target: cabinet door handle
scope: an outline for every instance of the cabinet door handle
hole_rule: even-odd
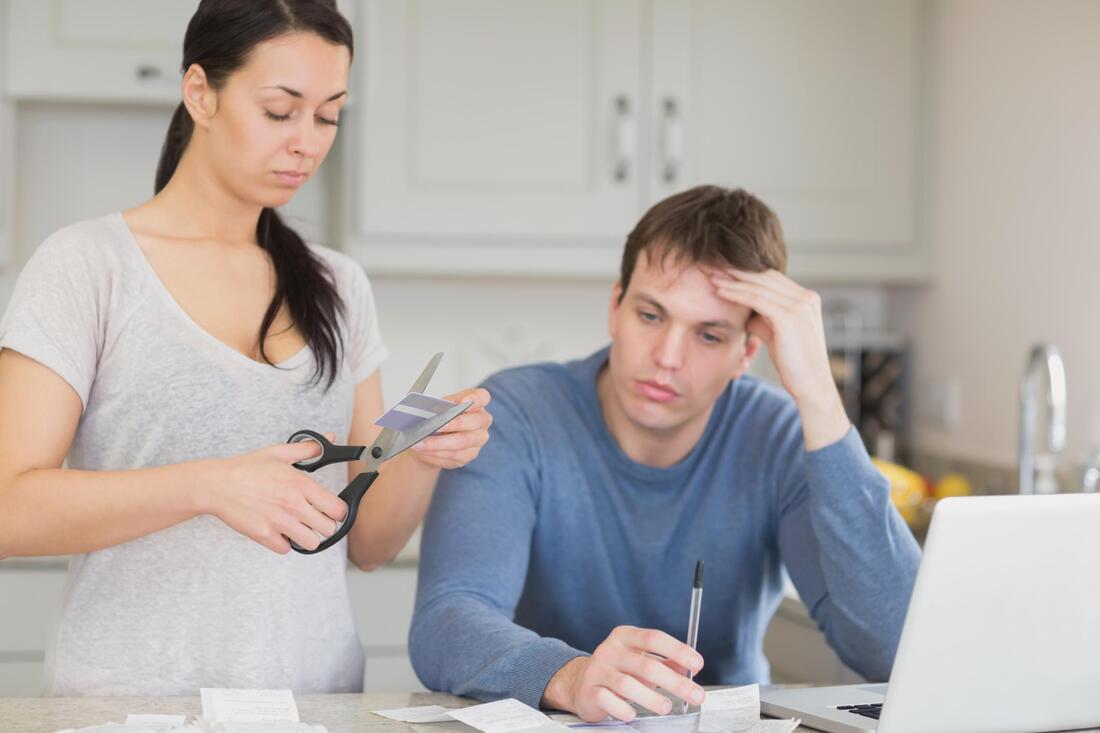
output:
[[[161,69],[156,66],[148,64],[142,64],[137,67],[135,71],[137,78],[144,81],[147,81],[159,79],[162,75]]]
[[[613,147],[614,151],[613,176],[617,182],[626,182],[630,178],[632,160],[636,145],[636,131],[629,98],[623,94],[614,98],[615,123]]]
[[[678,102],[672,97],[666,97],[662,104],[663,119],[662,128],[662,166],[661,175],[666,185],[675,183],[680,173],[683,159],[683,125]]]

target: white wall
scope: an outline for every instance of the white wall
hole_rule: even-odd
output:
[[[915,441],[926,451],[1003,465],[1015,464],[1018,382],[1030,344],[1045,339],[1060,347],[1066,360],[1069,401],[1069,440],[1065,460],[1079,463],[1087,447],[1100,443],[1100,131],[1100,2],[1089,0],[945,0],[935,3],[931,38],[929,195],[926,226],[935,253],[932,287],[896,296],[896,318],[914,337],[918,412],[930,386],[954,379],[960,391],[958,427],[945,430],[926,418],[916,424]]]

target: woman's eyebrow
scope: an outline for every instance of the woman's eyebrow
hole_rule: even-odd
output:
[[[292,96],[299,99],[304,97],[303,93],[288,87],[281,85],[274,85],[270,86],[262,87],[264,89],[279,89]],[[327,102],[335,100],[347,94],[346,89],[329,97],[325,101]]]

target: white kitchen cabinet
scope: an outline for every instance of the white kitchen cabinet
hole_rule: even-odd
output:
[[[770,664],[773,684],[788,684],[803,683],[823,685],[838,684],[852,684],[865,681],[861,677],[845,665],[828,645],[824,634],[817,626],[800,600],[791,593],[781,603],[767,630],[763,645],[765,654]]]
[[[182,46],[187,26],[199,0],[9,0],[7,23],[7,92],[19,99],[48,99],[72,101],[177,103],[180,99]],[[337,4],[349,19],[354,21],[353,0],[342,0]]]
[[[710,183],[749,189],[769,204],[781,218],[795,265],[809,257],[817,257],[816,272],[831,261],[838,276],[860,256],[877,259],[880,270],[888,270],[890,258],[906,265],[915,243],[914,210],[915,203],[920,19],[917,1],[831,0],[822,3],[803,0],[654,0],[651,116],[658,120],[650,185],[654,202],[688,186]]]
[[[367,573],[349,567],[348,582],[356,624],[367,660],[363,688],[368,692],[420,691],[424,689],[413,671],[407,651],[407,639],[415,602],[417,572],[416,559],[400,559],[389,566]]]
[[[67,575],[67,562],[59,559],[40,559],[32,560],[11,559],[0,562],[0,696],[40,696],[43,688],[43,666],[46,646],[60,603]]]
[[[170,102],[179,100],[181,77],[179,71],[184,33],[199,0],[9,0],[8,39],[8,92],[18,98],[64,99],[69,100]]]
[[[905,280],[921,278],[927,266],[914,224],[920,81],[921,3],[917,0],[776,0],[531,0],[520,4],[505,0],[363,0],[366,59],[360,91],[367,104],[350,128],[356,139],[350,202],[350,238],[372,272],[614,275],[625,236],[647,205],[700,182],[745,187],[772,205],[784,221],[795,275],[841,280]]]
[[[560,0],[516,3],[511,0],[412,0],[367,2],[359,30],[365,50],[360,69],[365,103],[357,124],[358,137],[353,166],[352,228],[370,246],[365,256],[373,268],[434,267],[480,270],[569,267],[558,248],[580,243],[602,245],[621,238],[634,219],[640,203],[638,118],[640,101],[641,0]]]

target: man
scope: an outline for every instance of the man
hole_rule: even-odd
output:
[[[587,721],[634,718],[631,702],[662,715],[672,708],[657,686],[699,705],[705,684],[743,684],[770,680],[761,640],[781,597],[784,565],[810,612],[844,662],[871,680],[888,678],[920,557],[915,541],[891,505],[886,480],[875,470],[845,413],[829,369],[819,297],[785,277],[786,250],[779,221],[763,203],[744,191],[704,186],[667,198],[648,211],[627,239],[619,282],[613,287],[609,319],[611,346],[581,361],[514,368],[491,377],[485,385],[494,396],[494,434],[477,461],[442,478],[425,524],[417,602],[410,637],[412,664],[427,687],[487,699],[512,696],[530,705],[571,711]],[[697,652],[685,644],[693,569],[700,558],[706,562],[706,586]],[[766,345],[787,392],[744,374],[762,344]]]

